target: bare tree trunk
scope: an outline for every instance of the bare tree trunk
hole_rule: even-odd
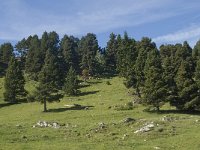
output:
[[[139,98],[141,98],[141,96],[140,91],[138,87],[136,87],[136,93]]]
[[[47,111],[46,98],[45,100],[44,98],[44,112],[48,112]]]

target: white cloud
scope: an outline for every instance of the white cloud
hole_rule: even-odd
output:
[[[172,17],[186,12],[182,10],[186,10],[193,9],[199,5],[189,3],[187,4],[182,4],[180,0],[176,3],[172,0],[142,0],[144,1],[138,0],[103,0],[99,1],[87,0],[82,1],[78,0],[75,0],[70,3],[64,0],[60,0],[58,5],[66,5],[66,8],[62,7],[63,10],[62,13],[58,12],[60,10],[54,10],[54,7],[47,9],[41,9],[44,7],[36,8],[36,6],[31,6],[24,0],[11,0],[9,1],[3,1],[0,5],[0,12],[4,16],[0,15],[4,23],[0,25],[0,39],[19,40],[31,34],[36,34],[41,35],[45,31],[50,31],[54,30],[60,34],[65,34],[82,35],[88,32],[101,33],[109,31],[112,32],[112,30],[122,27],[132,27],[151,22],[153,22]],[[34,0],[39,4],[40,4],[40,0]],[[72,12],[70,12],[71,7],[74,7]],[[49,3],[53,1],[45,0]]]
[[[173,43],[187,41],[193,46],[194,46],[195,42],[193,41],[197,41],[200,37],[200,26],[198,25],[192,25],[190,26],[180,30],[173,33],[172,33],[165,35],[154,38],[153,39],[154,42],[163,44],[166,43]]]

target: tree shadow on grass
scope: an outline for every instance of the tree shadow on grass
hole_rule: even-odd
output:
[[[74,106],[69,108],[61,108],[53,109],[49,109],[48,112],[61,112],[73,110],[85,110],[95,107],[93,106],[86,106],[76,105],[78,106]]]
[[[200,111],[193,110],[193,111],[179,110],[161,110],[157,111],[147,111],[151,113],[164,114],[183,114],[196,115],[200,115]]]
[[[0,106],[0,108],[6,107],[19,104],[21,103],[1,103]]]
[[[98,84],[103,82],[100,81],[87,81],[87,83],[92,84]]]
[[[92,94],[95,94],[99,92],[100,91],[89,91],[87,92],[82,92],[77,95],[78,96],[84,96]]]

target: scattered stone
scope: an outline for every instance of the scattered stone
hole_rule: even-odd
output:
[[[153,122],[149,123],[151,124],[148,124],[141,128],[135,131],[134,133],[142,133],[146,132],[151,131],[154,127],[155,126]]]
[[[32,126],[33,128],[40,127],[44,128],[49,127],[57,129],[61,127],[63,124],[58,124],[60,123],[54,122],[50,123],[45,121],[39,121],[36,123],[37,124]]]
[[[18,124],[15,126],[21,128],[23,126]]]
[[[126,134],[124,134],[122,138],[123,140],[129,135]]]
[[[101,122],[99,124],[99,128],[102,129],[106,128],[106,127],[105,123]]]
[[[89,107],[86,107],[83,109],[88,110],[89,110]]]
[[[159,150],[160,148],[161,147],[156,147],[158,146],[154,147],[154,149]]]
[[[132,118],[127,117],[129,118],[125,118],[123,121],[123,123],[127,123],[134,122],[136,120]]]
[[[91,134],[86,134],[86,137],[90,138],[91,136]]]
[[[195,119],[195,122],[199,122],[198,118],[196,121]]]
[[[180,119],[178,117],[170,116],[163,116],[165,117],[161,118],[161,121],[165,121],[170,122],[175,121]]]

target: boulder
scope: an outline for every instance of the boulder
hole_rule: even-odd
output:
[[[141,128],[135,131],[134,133],[142,133],[150,131],[154,128],[155,124],[154,126],[153,122],[149,124],[148,124]]]

